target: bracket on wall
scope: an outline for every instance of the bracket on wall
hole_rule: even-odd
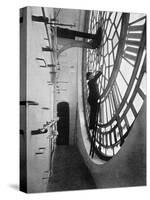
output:
[[[42,51],[48,52],[52,52],[55,51],[51,48],[47,46],[46,47],[42,47]]]
[[[44,134],[48,132],[48,129],[47,128],[43,128],[41,129],[33,130],[31,131],[31,135],[35,135]]]
[[[67,39],[65,38],[66,43],[65,45],[63,41],[62,43],[62,38],[60,38],[58,37],[57,41],[58,39],[58,44],[64,44],[63,47],[61,47],[58,51],[58,52],[57,56],[59,57],[61,53],[62,53],[66,50],[70,48],[76,47],[83,48],[93,49],[92,45],[87,42],[78,40],[71,39]]]
[[[28,100],[29,101],[20,101],[20,105],[23,106],[32,105],[36,106],[40,104],[38,103],[37,102]]]
[[[54,68],[52,67],[56,67],[56,65],[52,64],[47,64],[45,60],[45,59],[37,57],[36,60],[41,61],[45,64],[44,65],[40,65],[40,67],[45,68],[50,67]]]

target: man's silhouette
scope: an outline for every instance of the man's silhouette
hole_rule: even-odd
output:
[[[92,131],[95,127],[97,117],[97,113],[99,109],[99,105],[98,100],[100,99],[100,95],[98,86],[97,81],[100,76],[103,73],[100,71],[98,71],[95,76],[91,73],[93,72],[87,72],[86,76],[88,83],[89,91],[88,102],[90,105],[90,118],[89,127],[90,131],[92,128]]]

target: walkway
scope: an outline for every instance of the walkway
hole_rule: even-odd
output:
[[[92,177],[88,169],[85,165],[81,155],[77,148],[74,146],[68,146],[59,145],[56,149],[54,161],[54,172],[53,176],[50,180],[48,187],[48,191],[56,191],[73,190],[88,189],[92,189],[96,188],[96,186]]]

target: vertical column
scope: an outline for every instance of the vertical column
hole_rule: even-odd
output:
[[[27,8],[23,8],[21,9],[20,10],[20,190],[24,192],[27,192],[27,147],[26,140],[27,142],[26,133],[26,68],[27,46],[27,42],[26,44],[27,36]]]

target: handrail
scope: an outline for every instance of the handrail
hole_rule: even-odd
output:
[[[48,132],[48,128],[50,128],[54,126],[57,122],[59,119],[60,118],[56,118],[58,119],[52,120],[49,122],[45,122],[47,123],[42,126],[44,127],[39,129],[33,130],[31,131],[31,135],[35,135],[44,134]]]

